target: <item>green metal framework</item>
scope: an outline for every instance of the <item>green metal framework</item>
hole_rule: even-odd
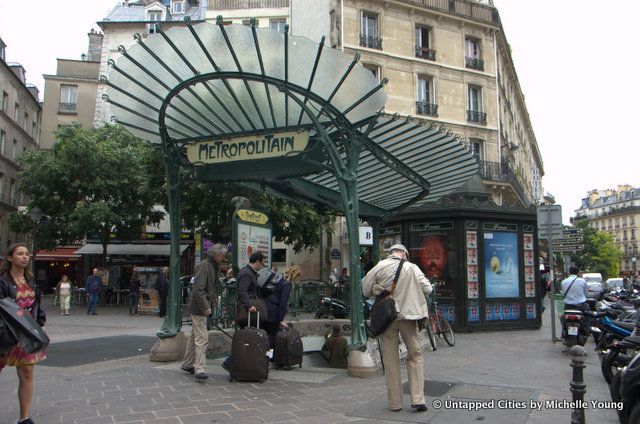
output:
[[[173,28],[166,33],[158,26],[157,33],[145,39],[136,34],[137,44],[129,49],[119,48],[122,56],[117,63],[111,60],[109,78],[100,77],[109,88],[104,97],[119,122],[133,133],[159,146],[164,154],[167,177],[171,234],[171,284],[166,318],[158,336],[173,337],[180,329],[178,282],[179,274],[180,193],[187,174],[204,181],[232,180],[280,196],[330,208],[345,215],[350,247],[350,274],[360,276],[358,228],[361,218],[376,226],[408,206],[420,201],[431,201],[458,188],[477,171],[477,163],[467,147],[458,138],[422,121],[381,114],[387,99],[383,89],[386,79],[379,84],[370,72],[358,64],[359,57],[349,58],[343,53],[324,46],[324,37],[319,44],[304,38],[256,27],[252,19],[250,27],[236,25],[224,26],[219,16],[216,25],[205,23],[194,25],[186,18],[185,27]],[[289,157],[219,164],[195,164],[187,161],[185,147],[196,142],[270,133],[302,128],[309,131],[310,143],[308,148]],[[352,310],[352,346],[361,348],[367,341],[360,307],[360,280],[355,277],[351,292]],[[268,173],[262,164],[272,164],[276,172]]]

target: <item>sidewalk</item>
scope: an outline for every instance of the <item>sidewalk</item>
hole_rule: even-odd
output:
[[[179,363],[162,364],[149,362],[148,354],[70,367],[52,367],[43,362],[36,370],[36,385],[32,413],[35,423],[91,424],[132,422],[141,424],[256,423],[284,423],[325,424],[349,422],[372,423],[420,422],[433,424],[474,422],[535,424],[570,421],[571,409],[544,408],[531,411],[528,406],[530,401],[570,400],[569,383],[572,371],[561,343],[551,343],[548,307],[542,330],[456,334],[456,347],[448,347],[441,343],[438,350],[425,352],[425,375],[428,412],[419,414],[406,407],[399,413],[386,410],[386,390],[383,375],[367,379],[349,378],[346,371],[312,367],[310,361],[291,371],[272,370],[266,383],[229,383],[226,372],[219,366],[220,360],[209,362],[210,379],[205,383],[196,383],[192,376],[179,371]],[[67,319],[75,317],[54,317],[54,310],[49,307],[50,318],[47,329],[54,336],[51,350],[63,348],[78,337],[98,334],[138,336],[152,336],[161,323],[158,317],[132,317],[99,310],[97,317],[77,316],[77,324]],[[601,375],[598,358],[590,340],[585,348],[588,354],[585,371],[587,389],[586,400],[610,401],[607,385]],[[14,423],[18,413],[15,371],[10,368],[0,374],[0,423]],[[494,408],[469,411],[458,408],[435,408],[439,402],[460,400],[495,400]],[[586,411],[587,423],[618,423],[613,409],[595,409],[590,407]],[[497,409],[498,400],[510,401],[507,409]],[[63,326],[77,333],[70,336]],[[516,409],[523,401],[527,408]]]

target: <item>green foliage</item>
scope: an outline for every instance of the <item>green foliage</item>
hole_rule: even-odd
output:
[[[121,127],[108,124],[100,128],[85,129],[79,125],[64,126],[55,133],[57,141],[52,150],[29,150],[17,159],[21,168],[19,189],[32,198],[29,208],[38,207],[46,217],[38,226],[36,237],[37,245],[42,248],[51,248],[58,244],[67,244],[90,235],[98,235],[105,246],[112,232],[119,238],[125,240],[138,236],[144,223],[158,223],[163,215],[151,209],[163,193],[162,188],[151,176],[158,175],[154,168],[159,164],[158,153],[143,141],[134,137]],[[12,231],[23,230],[28,223],[23,219],[13,217],[10,222]]]
[[[598,231],[588,225],[587,220],[581,220],[576,223],[576,227],[582,230],[584,245],[584,249],[573,256],[576,264],[580,269],[586,272],[598,272],[602,274],[604,279],[619,276],[619,267],[622,257],[622,253],[615,243],[612,235],[606,232]]]

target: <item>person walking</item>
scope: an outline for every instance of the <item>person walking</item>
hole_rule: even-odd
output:
[[[97,306],[99,298],[99,292],[102,281],[101,276],[97,273],[99,272],[98,268],[94,268],[92,274],[87,278],[86,282],[85,287],[88,297],[87,311],[87,315],[97,315]]]
[[[138,307],[140,295],[141,283],[138,272],[134,272],[131,278],[129,288],[129,311],[130,315],[138,315]]]
[[[426,411],[424,392],[423,359],[420,337],[421,324],[428,315],[428,308],[425,296],[431,294],[433,289],[431,283],[417,265],[409,262],[409,252],[403,244],[391,245],[389,257],[381,261],[368,272],[362,281],[362,292],[367,297],[377,296],[384,291],[391,292],[395,274],[400,269],[396,287],[391,296],[395,301],[398,314],[396,319],[385,329],[380,338],[388,396],[388,408],[393,411],[400,411],[402,407],[402,386],[398,345],[400,335],[407,348],[407,358],[406,362],[411,406],[419,412]]]
[[[61,279],[58,283],[56,287],[56,292],[58,299],[61,311],[61,315],[68,316],[69,314],[71,301],[72,289],[72,285],[70,280],[67,275],[63,275]]]
[[[181,370],[195,375],[195,380],[202,381],[209,379],[206,371],[206,353],[208,345],[207,318],[211,313],[215,299],[214,292],[218,277],[220,264],[224,261],[227,253],[226,245],[220,244],[215,244],[206,251],[206,259],[200,263],[196,269],[194,277],[194,284],[189,303],[189,310],[192,322],[192,331],[187,341],[185,355],[181,366]]]
[[[41,292],[38,286],[32,281],[32,275],[29,270],[30,255],[27,246],[23,243],[15,243],[8,248],[0,269],[0,298],[10,297],[26,312],[36,319],[39,325],[44,329],[46,322],[46,315],[41,306]],[[44,351],[28,354],[18,345],[4,355],[0,355],[0,373],[5,366],[15,366],[18,374],[18,397],[20,409],[20,415],[18,424],[35,424],[30,417],[30,412],[34,386],[34,365],[47,358]]]
[[[168,277],[169,267],[164,266],[161,272],[158,276],[155,283],[155,288],[158,292],[159,296],[159,317],[164,317],[166,314],[166,305],[168,294],[169,286],[168,281]]]

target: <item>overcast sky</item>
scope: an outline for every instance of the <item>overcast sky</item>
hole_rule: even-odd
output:
[[[636,80],[638,56],[635,46],[637,19],[640,14],[640,0],[624,0],[605,2],[594,0],[539,0],[532,2],[517,0],[494,0],[501,17],[544,163],[543,189],[553,195],[562,206],[565,224],[589,189],[615,188],[619,183],[640,187],[640,174],[637,170],[640,153],[633,124],[640,116],[633,104],[639,97],[639,85]],[[26,69],[28,82],[34,83],[43,92],[42,74],[55,74],[56,58],[79,58],[87,49],[87,33],[92,28],[98,28],[95,22],[104,18],[117,2],[113,0],[75,0],[39,1],[33,12],[21,1],[0,0],[0,35],[7,45],[7,61],[20,62]]]

